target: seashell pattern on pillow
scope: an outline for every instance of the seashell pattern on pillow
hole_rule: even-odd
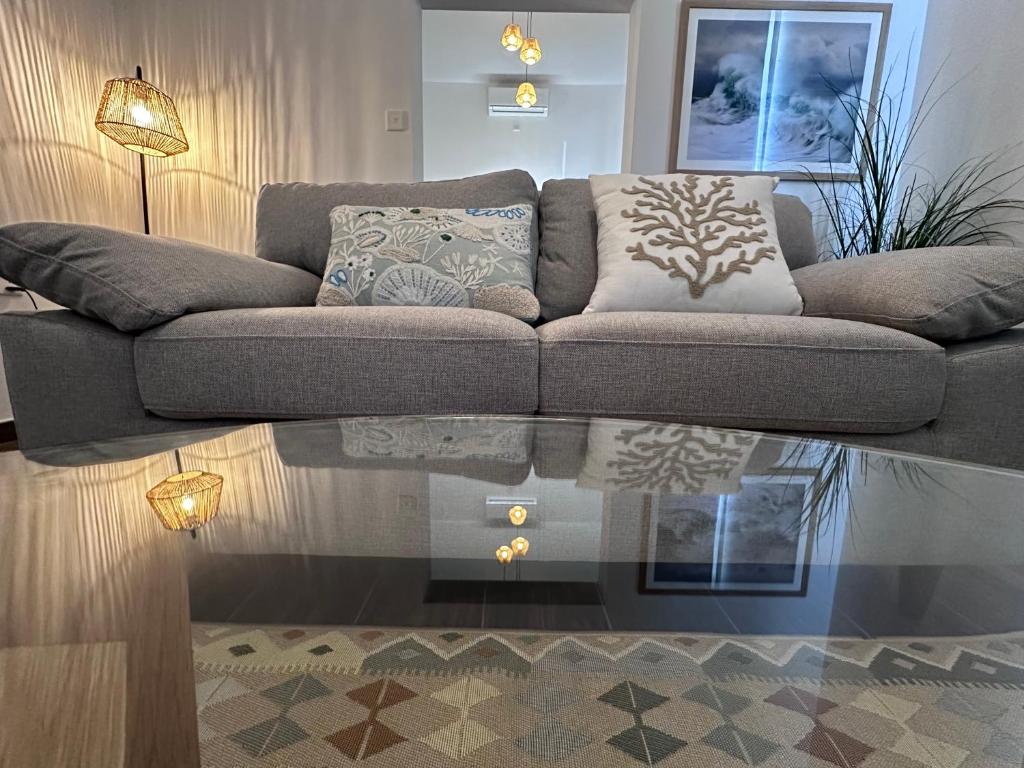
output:
[[[539,305],[533,291],[535,260],[531,236],[533,206],[526,204],[504,208],[435,209],[431,208],[390,208],[340,205],[331,210],[332,237],[324,279],[316,301],[319,306],[350,306],[363,305],[400,306],[473,307],[500,312],[531,323],[539,317]]]

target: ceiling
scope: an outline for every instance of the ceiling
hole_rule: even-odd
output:
[[[495,11],[510,12],[513,8],[518,11],[585,13],[629,13],[634,0],[523,0],[519,2],[515,0],[421,0],[421,7],[425,10]]]
[[[536,82],[578,85],[622,85],[626,80],[629,16],[621,14],[537,13],[534,17],[534,32],[540,41],[544,54],[541,62],[530,68],[530,75]],[[423,50],[423,80],[427,82],[477,83],[523,78],[524,66],[516,54],[505,51],[498,43],[501,31],[510,18],[511,12],[492,12],[424,11],[422,20]],[[516,18],[525,28],[526,14],[517,10]]]

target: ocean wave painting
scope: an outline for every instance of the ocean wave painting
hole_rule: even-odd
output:
[[[855,172],[857,160],[851,153],[852,123],[837,94],[869,97],[873,88],[879,49],[882,13],[816,11],[720,11],[716,9],[691,9],[685,61],[687,90],[682,95],[682,112],[677,157],[679,169],[773,171],[825,170],[829,161]]]

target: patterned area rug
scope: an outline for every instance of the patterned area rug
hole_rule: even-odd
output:
[[[678,635],[544,634],[345,628],[192,625],[203,766],[214,767],[323,768],[363,761],[379,766],[425,767],[442,766],[716,766],[912,768],[1021,768],[1024,757],[1024,634],[948,639],[876,640]]]

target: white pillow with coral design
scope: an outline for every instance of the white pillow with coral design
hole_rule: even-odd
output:
[[[637,492],[699,496],[716,496],[740,493],[741,480],[760,438],[756,433],[722,430],[706,427],[593,420],[589,427],[584,465],[577,478],[578,487],[612,491],[630,490]]]
[[[682,173],[662,175],[597,175],[589,177],[598,219],[598,281],[585,312],[638,311],[716,312],[788,315],[800,315],[803,302],[794,284],[779,244],[773,202],[775,178],[763,176],[717,176]]]

